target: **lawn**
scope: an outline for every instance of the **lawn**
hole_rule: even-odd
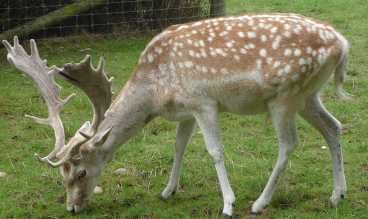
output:
[[[5,60],[4,51],[0,52],[0,171],[8,172],[8,176],[0,179],[0,218],[120,218],[124,217],[139,218],[218,218],[221,212],[222,200],[213,164],[204,147],[201,134],[197,129],[186,151],[180,191],[168,201],[161,201],[158,196],[165,186],[171,168],[175,138],[175,124],[161,119],[154,120],[139,135],[120,147],[114,159],[105,170],[98,184],[105,190],[101,195],[94,195],[87,210],[76,216],[70,214],[66,211],[64,201],[64,190],[58,170],[39,163],[33,158],[33,153],[47,154],[51,149],[54,142],[53,132],[50,128],[35,124],[23,114],[46,115],[46,108],[32,82],[9,65]],[[368,4],[366,0],[227,0],[227,14],[235,14],[259,12],[292,12],[314,17],[331,23],[347,37],[351,44],[348,78],[344,87],[356,97],[347,103],[335,100],[332,82],[326,87],[323,97],[326,106],[342,123],[344,128],[342,139],[348,188],[347,197],[337,209],[330,208],[328,201],[332,188],[332,165],[328,150],[323,149],[326,144],[318,133],[299,118],[298,125],[300,144],[291,159],[270,205],[262,215],[254,218],[368,218],[368,34]],[[221,120],[222,133],[225,149],[227,170],[236,196],[235,218],[253,217],[249,212],[251,201],[255,200],[261,192],[271,171],[278,152],[277,139],[269,121],[265,115],[251,116],[240,116],[222,113]],[[107,72],[115,77],[113,89],[116,93],[120,90],[136,64],[139,55],[152,36],[130,38],[116,37],[99,38],[87,36],[62,40],[43,40],[39,45],[42,58],[48,59],[49,63],[58,65],[82,59],[86,53],[91,53],[95,64],[99,56],[103,55],[107,62]],[[66,107],[62,115],[68,137],[72,136],[82,123],[91,118],[90,107],[86,97],[66,83],[61,82],[64,96],[73,92],[79,93]],[[129,170],[127,176],[116,176],[112,172],[121,166]]]

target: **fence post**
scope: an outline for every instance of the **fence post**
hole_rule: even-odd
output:
[[[224,16],[225,14],[225,0],[210,0],[210,16],[213,17]]]

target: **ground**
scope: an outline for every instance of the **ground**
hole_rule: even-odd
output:
[[[216,218],[221,214],[222,202],[213,164],[204,148],[201,133],[197,130],[186,152],[180,190],[176,195],[167,201],[160,200],[158,196],[167,181],[172,162],[175,133],[175,124],[161,119],[155,120],[138,135],[120,148],[100,179],[99,185],[105,190],[102,194],[94,196],[87,210],[76,216],[67,213],[64,203],[64,191],[58,170],[39,163],[33,157],[33,153],[47,154],[51,149],[54,141],[52,129],[36,124],[24,117],[24,114],[45,115],[46,111],[37,91],[29,79],[25,77],[5,62],[4,51],[0,51],[1,55],[0,68],[0,151],[0,170],[8,173],[7,177],[0,178],[0,218],[118,218],[122,217],[143,218]],[[221,121],[227,168],[236,197],[235,218],[368,218],[368,212],[368,64],[368,5],[366,0],[297,0],[293,1],[279,0],[227,0],[227,14],[235,14],[259,12],[292,12],[314,17],[329,22],[344,34],[351,44],[348,78],[344,87],[355,96],[353,100],[346,102],[336,101],[332,82],[326,87],[323,97],[327,107],[342,123],[344,128],[342,140],[343,144],[348,191],[346,198],[337,209],[329,207],[328,199],[332,190],[332,168],[330,156],[325,143],[317,132],[299,118],[298,125],[300,144],[291,159],[270,205],[261,216],[251,216],[249,212],[251,202],[257,198],[265,184],[277,156],[277,141],[270,123],[264,115],[246,117],[222,113]],[[82,59],[85,53],[91,53],[96,64],[98,56],[103,55],[107,61],[107,71],[115,77],[114,92],[119,91],[135,66],[139,55],[152,36],[137,37],[133,38],[121,37],[98,38],[89,36],[70,39],[41,41],[40,54],[51,63],[59,65],[63,63]],[[69,138],[83,122],[91,117],[90,107],[85,96],[67,84],[62,83],[64,96],[76,91],[79,95],[70,102],[62,114],[66,128],[66,133]],[[121,167],[128,168],[128,176],[115,176],[112,171]]]

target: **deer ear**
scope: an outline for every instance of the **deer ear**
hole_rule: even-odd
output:
[[[90,126],[91,126],[89,121],[86,122],[79,128],[78,133],[84,137],[84,138],[89,139],[92,137],[89,133],[88,135],[88,132],[90,128]]]
[[[96,133],[95,137],[94,138],[94,143],[97,145],[102,145],[106,140],[112,128],[113,127],[110,127],[101,132]]]

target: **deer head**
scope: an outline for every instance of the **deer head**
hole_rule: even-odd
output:
[[[104,59],[101,57],[97,68],[92,67],[91,58],[88,54],[80,63],[70,63],[66,64],[61,68],[55,66],[47,67],[47,61],[40,58],[36,43],[32,38],[30,41],[31,54],[29,55],[19,43],[18,37],[14,37],[14,44],[12,47],[6,40],[2,41],[8,52],[7,57],[8,61],[31,78],[36,84],[48,108],[48,118],[42,118],[26,115],[26,117],[32,118],[35,122],[48,125],[52,127],[54,131],[56,141],[53,149],[46,157],[41,157],[36,154],[38,160],[53,167],[60,167],[60,171],[63,178],[67,193],[67,210],[74,212],[78,212],[86,206],[88,198],[96,185],[96,180],[100,173],[104,163],[98,152],[101,144],[106,140],[111,128],[107,128],[97,132],[99,126],[104,117],[104,114],[110,105],[112,96],[111,89],[111,84],[112,78],[108,78],[104,70]],[[57,85],[54,79],[55,74],[76,86],[85,92],[93,106],[93,117],[92,122],[87,121],[83,124],[72,138],[65,145],[65,134],[62,121],[60,117],[60,113],[63,107],[70,99],[75,94],[72,94],[65,99],[61,99],[60,94],[60,86]]]

